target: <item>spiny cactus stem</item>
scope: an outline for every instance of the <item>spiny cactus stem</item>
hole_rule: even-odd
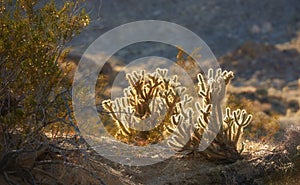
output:
[[[221,106],[222,105],[218,104],[216,109],[217,109],[218,123],[219,126],[220,124],[220,131],[222,134],[224,130],[223,125],[223,116],[221,108]]]
[[[104,108],[108,109],[110,113],[111,117],[112,115],[113,120],[115,120],[120,127],[127,135],[131,135],[131,134],[125,127],[121,121],[120,121],[115,113],[115,111],[113,110],[111,101],[110,100],[103,103],[104,104]]]

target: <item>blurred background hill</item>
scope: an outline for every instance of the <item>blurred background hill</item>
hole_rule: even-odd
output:
[[[286,43],[297,36],[297,33],[300,28],[300,3],[296,0],[267,0],[263,1],[257,0],[246,1],[240,0],[214,0],[210,1],[202,0],[189,0],[183,1],[177,0],[159,1],[161,0],[144,1],[130,0],[126,1],[118,0],[111,1],[107,0],[88,0],[86,3],[86,11],[91,15],[91,22],[87,31],[83,32],[80,36],[73,40],[73,44],[76,45],[76,49],[82,51],[100,35],[109,30],[120,25],[134,21],[143,20],[161,20],[173,22],[183,26],[189,29],[201,37],[208,45],[216,56],[219,57],[233,50],[245,42],[250,40],[260,43],[268,43],[273,45]]]

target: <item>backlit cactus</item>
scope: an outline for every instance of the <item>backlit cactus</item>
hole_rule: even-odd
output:
[[[126,77],[129,82],[130,86],[124,90],[124,97],[103,101],[103,106],[113,119],[119,130],[116,134],[116,137],[127,142],[139,144],[137,141],[145,141],[146,144],[158,142],[172,135],[167,144],[177,151],[190,151],[190,153],[199,153],[207,159],[230,162],[240,159],[243,146],[239,147],[240,140],[244,128],[251,122],[252,116],[247,114],[245,110],[236,110],[232,111],[227,107],[223,112],[222,108],[223,102],[226,92],[226,88],[230,81],[234,76],[232,72],[224,71],[220,69],[214,71],[210,69],[206,80],[202,74],[198,74],[198,98],[193,98],[187,94],[185,88],[179,83],[176,74],[171,78],[167,76],[168,69],[158,69],[153,73],[147,74],[143,71],[127,74]],[[199,97],[201,101],[198,101]]]
[[[226,107],[225,115],[222,110],[222,106],[226,91],[226,87],[233,77],[233,73],[225,71],[223,72],[219,68],[214,76],[213,71],[211,68],[208,72],[208,78],[205,82],[203,74],[199,74],[198,77],[199,96],[202,98],[202,102],[194,102],[195,107],[197,112],[193,115],[195,122],[192,122],[196,128],[191,137],[189,151],[198,152],[207,159],[229,162],[234,161],[241,158],[241,153],[243,149],[243,144],[240,150],[238,146],[244,128],[251,122],[252,116],[247,114],[245,110],[236,110],[231,112],[230,108]],[[181,137],[174,137],[170,143],[170,145],[178,147],[180,140],[186,137],[184,133]],[[213,137],[214,138],[210,144],[206,146],[206,141]],[[186,144],[180,146],[183,148],[187,148]],[[187,115],[181,112],[181,116]]]
[[[119,130],[116,137],[122,138],[126,137],[129,142],[135,141],[135,139],[156,141],[163,139],[168,133],[168,127],[175,127],[171,125],[176,123],[171,121],[173,117],[179,114],[178,103],[186,105],[192,99],[185,94],[185,88],[179,83],[176,75],[171,78],[167,77],[168,69],[155,69],[157,70],[153,73],[145,74],[144,70],[139,73],[135,71],[131,74],[127,74],[126,77],[129,82],[130,86],[124,90],[124,97],[118,98],[114,100],[105,100],[102,104],[105,110],[108,111],[116,124]],[[156,139],[152,138],[156,136]]]

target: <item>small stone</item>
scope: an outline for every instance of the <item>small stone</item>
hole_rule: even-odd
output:
[[[261,30],[258,25],[253,25],[250,30],[251,33],[253,34],[257,34],[261,32]]]
[[[262,26],[261,32],[262,31],[264,33],[266,33],[271,32],[273,28],[271,23],[269,22],[265,22]]]

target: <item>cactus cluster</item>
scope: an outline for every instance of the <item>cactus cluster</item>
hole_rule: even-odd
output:
[[[241,147],[238,146],[243,130],[251,121],[252,115],[247,114],[245,110],[238,109],[233,111],[228,107],[226,109],[224,114],[222,110],[223,99],[224,99],[226,92],[226,87],[234,76],[232,72],[217,70],[215,75],[212,73],[214,72],[211,68],[208,72],[208,77],[205,82],[203,74],[198,74],[198,86],[199,90],[198,94],[201,98],[203,102],[194,102],[197,113],[194,113],[194,116],[190,116],[186,109],[182,109],[181,115],[188,115],[188,119],[195,121],[189,124],[194,124],[195,129],[191,137],[188,149],[186,144],[180,146],[181,140],[187,137],[185,134],[173,137],[169,143],[173,146],[176,146],[178,149],[181,148],[187,149],[193,152],[198,152],[207,159],[222,161],[234,161],[241,158],[241,154],[244,148],[243,143]],[[213,141],[209,141],[212,137]]]
[[[171,78],[167,77],[168,69],[157,69],[156,72],[145,74],[145,71],[135,72],[126,75],[126,77],[129,82],[130,86],[124,89],[124,97],[118,98],[114,100],[106,100],[102,102],[103,107],[111,116],[119,130],[116,134],[116,137],[127,142],[134,142],[137,140],[141,140],[149,142],[157,142],[163,139],[168,135],[167,128],[171,127],[173,116],[179,114],[178,104],[186,104],[193,99],[186,94],[185,95],[186,88],[180,84],[176,75]]]
[[[118,131],[116,137],[130,143],[138,140],[149,141],[153,143],[171,137],[167,143],[177,151],[190,151],[189,153],[199,153],[207,159],[222,161],[235,161],[241,158],[241,153],[243,149],[243,144],[240,148],[239,143],[244,129],[251,121],[252,115],[247,114],[245,110],[236,110],[232,111],[227,107],[224,112],[222,106],[226,91],[226,87],[234,76],[232,72],[223,71],[219,69],[214,72],[211,68],[206,79],[200,72],[198,75],[198,98],[194,98],[189,95],[179,81],[177,76],[167,77],[168,69],[158,69],[153,73],[146,74],[144,71],[128,73],[126,77],[129,82],[130,86],[124,90],[124,97],[103,101],[102,105],[112,118],[118,127]]]

